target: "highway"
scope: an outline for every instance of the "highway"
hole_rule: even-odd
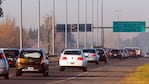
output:
[[[49,77],[43,77],[43,75],[42,74],[32,73],[24,73],[22,76],[18,77],[15,76],[15,68],[10,68],[10,79],[8,80],[4,80],[3,77],[0,77],[0,83],[3,84],[124,84],[120,81],[122,81],[122,79],[130,73],[132,73],[135,71],[136,67],[147,63],[149,62],[149,58],[139,57],[141,58],[129,58],[122,61],[118,59],[115,59],[109,60],[107,64],[104,64],[104,62],[99,62],[101,63],[97,65],[94,63],[88,63],[88,71],[86,72],[81,72],[83,71],[77,68],[70,69],[66,69],[64,72],[60,72],[59,69],[58,62],[51,62],[50,66],[49,67]]]

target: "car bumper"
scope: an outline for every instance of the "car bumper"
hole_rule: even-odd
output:
[[[7,75],[8,74],[8,70],[6,69],[0,69],[0,76]]]
[[[83,61],[78,62],[74,62],[64,61],[60,60],[62,61],[59,61],[59,66],[85,66],[85,62],[84,64]]]

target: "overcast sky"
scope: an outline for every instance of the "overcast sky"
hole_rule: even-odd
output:
[[[104,10],[103,15],[104,13],[103,19],[104,17],[104,26],[112,26],[112,22],[116,20],[118,20],[118,16],[116,11],[114,10],[120,10],[119,14],[119,20],[124,21],[146,21],[146,25],[149,26],[149,9],[148,11],[149,5],[149,0],[103,0]],[[23,2],[23,26],[28,27],[38,27],[38,2],[39,0],[22,0]],[[3,7],[4,11],[4,15],[7,16],[15,18],[18,25],[20,24],[20,0],[4,0],[2,7]],[[78,19],[77,17],[78,11],[78,0],[68,0],[68,23],[77,23]],[[65,5],[66,7],[65,1],[67,0],[55,0],[56,5],[55,9],[56,13],[55,18],[56,16],[56,23],[65,23]],[[41,3],[41,22],[43,22],[44,17],[47,15],[52,15],[52,1],[54,0],[40,0]],[[85,2],[86,0],[79,0],[80,2],[80,23],[85,23]],[[87,0],[88,3],[87,11],[87,23],[91,23],[92,21],[92,0]],[[97,26],[97,0],[94,0],[93,0],[94,4],[94,26]],[[98,0],[99,2],[98,7],[99,10],[98,15],[98,25],[100,26],[101,21],[100,16],[101,18],[101,0]]]
[[[146,22],[146,26],[149,27],[149,9],[148,11],[149,5],[149,0],[103,0],[103,26],[107,27],[108,26],[112,27],[113,23],[113,21],[117,21],[118,19],[118,12],[116,12],[116,10],[120,10],[119,15],[119,20],[122,21],[144,21]],[[38,26],[38,2],[39,0],[22,0],[23,2],[23,27],[28,28],[37,28]],[[15,18],[17,25],[20,26],[20,0],[4,0],[2,6],[4,10],[4,15],[7,16],[14,18]],[[87,10],[87,23],[92,23],[92,1],[94,2],[94,7],[93,5],[94,10],[93,14],[94,18],[93,25],[96,26],[101,26],[101,0],[98,0],[98,14],[97,11],[97,0],[88,0],[87,1],[88,5]],[[65,18],[66,16],[66,0],[55,0],[55,11],[56,23],[64,24],[66,20]],[[74,24],[78,22],[78,0],[67,0],[68,2],[68,23],[70,24]],[[41,7],[41,13],[40,18],[41,16],[41,24],[43,23],[45,16],[50,15],[52,15],[53,9],[53,0],[40,0]],[[80,5],[79,12],[80,16],[79,21],[84,24],[85,22],[85,2],[86,0],[79,0]],[[138,35],[135,33],[129,33],[129,36],[126,35],[126,33],[120,35],[127,39],[128,37],[133,36],[131,37]],[[97,18],[98,15],[98,19]],[[98,24],[97,21],[98,20]]]

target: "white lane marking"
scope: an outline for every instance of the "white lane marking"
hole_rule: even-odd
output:
[[[62,80],[52,82],[48,82],[45,84],[55,84],[63,82],[70,80],[72,80],[82,75],[84,75],[88,73],[89,72],[85,72],[81,73],[73,77],[72,77]],[[90,70],[92,71],[102,69],[104,67],[107,67],[105,66],[101,66],[103,67],[101,67],[96,68]]]
[[[45,83],[48,84],[54,84],[67,81],[70,80],[72,80],[80,76],[88,73],[89,72],[84,72],[82,73],[81,73],[76,76],[72,77],[62,80],[51,82]]]

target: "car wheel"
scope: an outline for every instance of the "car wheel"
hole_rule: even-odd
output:
[[[107,64],[107,59],[105,59],[104,63]]]
[[[99,61],[97,61],[94,63],[99,64]]]
[[[120,58],[121,62],[123,59],[122,55]]]
[[[21,76],[22,74],[23,73],[19,70],[16,71],[16,76]]]
[[[49,72],[47,71],[46,71],[43,73],[44,77],[48,77],[49,76]]]
[[[63,71],[66,69],[64,67],[59,67],[61,68],[58,70]]]
[[[9,75],[8,74],[4,76],[4,79],[9,79]]]
[[[82,69],[85,73],[87,71],[87,67],[83,67]]]

